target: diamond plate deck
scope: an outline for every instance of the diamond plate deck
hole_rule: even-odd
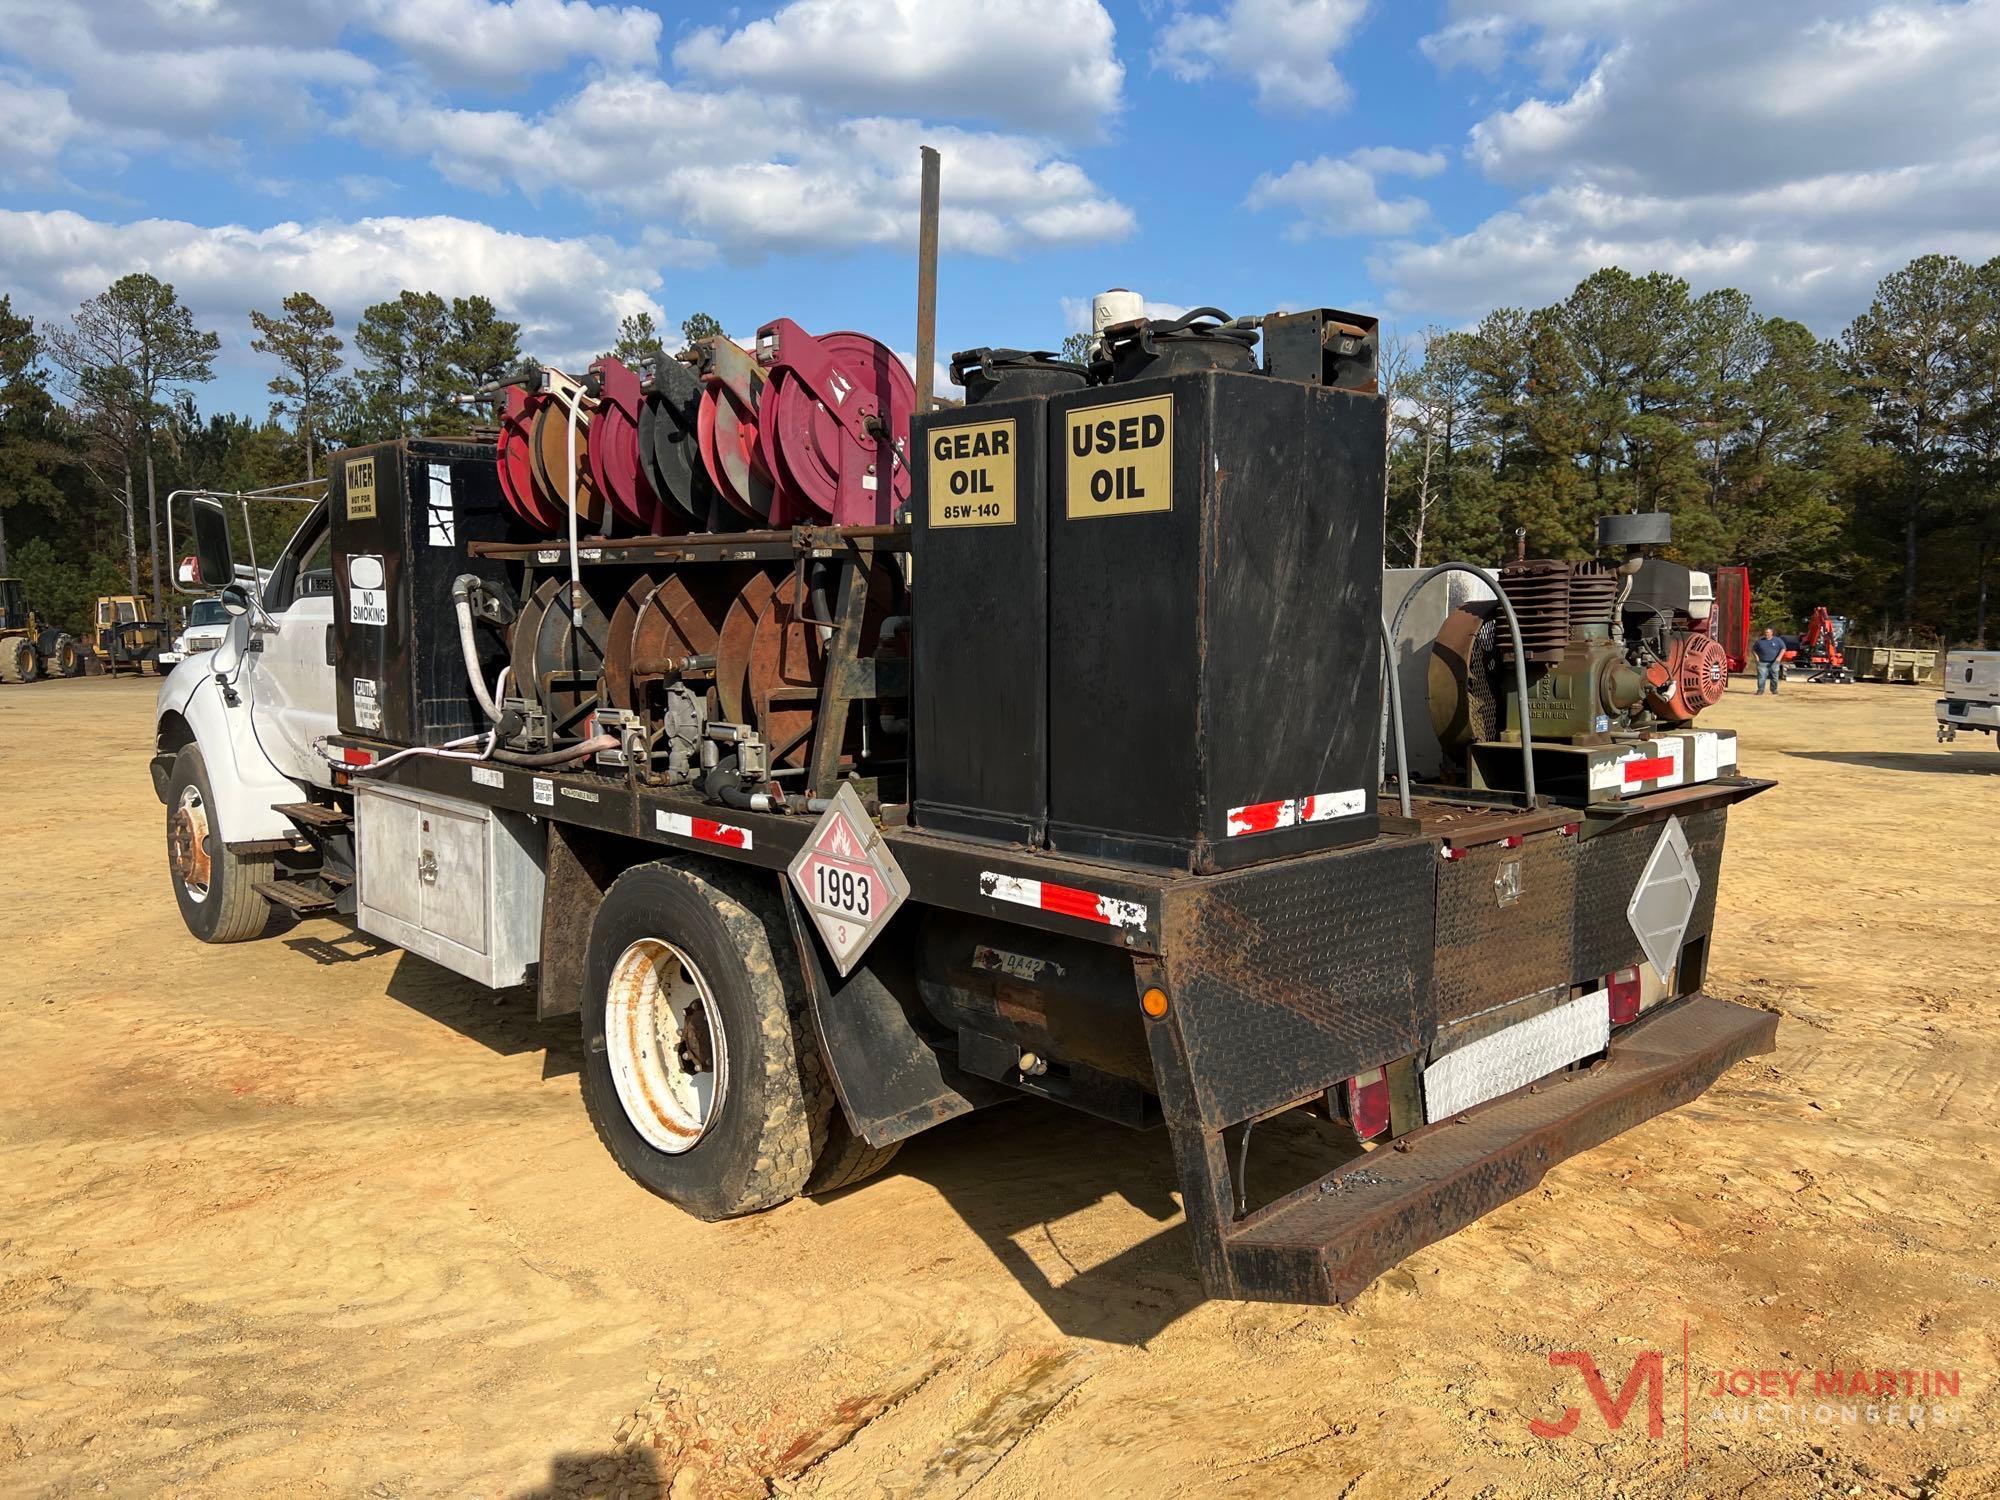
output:
[[[1202,1123],[1215,1130],[1313,1094],[1361,1071],[1416,1052],[1436,1027],[1432,991],[1434,844],[1420,841],[1385,843],[1287,861],[1169,889],[1165,902],[1164,961]]]

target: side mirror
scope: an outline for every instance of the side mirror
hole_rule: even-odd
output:
[[[233,617],[246,614],[250,611],[252,603],[250,593],[244,585],[237,583],[230,583],[220,590],[219,599],[226,613]]]
[[[194,540],[193,581],[199,586],[212,588],[231,583],[234,578],[233,553],[226,512],[219,501],[196,497],[192,502],[192,527]]]

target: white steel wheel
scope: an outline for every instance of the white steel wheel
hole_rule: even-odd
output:
[[[629,1122],[647,1144],[666,1154],[678,1155],[693,1148],[715,1123],[726,1103],[728,1072],[727,1039],[713,994],[700,969],[680,947],[658,938],[642,938],[629,944],[614,963],[606,996],[605,1049],[618,1099]]]
[[[207,900],[212,876],[210,831],[206,807],[200,786],[191,782],[182,787],[169,823],[170,862],[181,889],[189,901],[199,905]]]

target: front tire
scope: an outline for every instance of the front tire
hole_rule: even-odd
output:
[[[26,637],[18,637],[0,643],[0,680],[21,683],[33,682],[38,674],[39,659],[33,642]]]
[[[643,1186],[704,1220],[719,1220],[773,1207],[804,1191],[826,1143],[835,1099],[811,1024],[774,878],[712,865],[660,859],[621,874],[601,903],[589,940],[582,1012],[584,1101],[599,1137],[624,1171]]]
[[[167,794],[167,847],[169,871],[180,912],[189,931],[204,943],[233,943],[260,936],[270,916],[270,902],[255,890],[256,883],[271,880],[275,866],[271,855],[247,856],[230,852],[199,746],[189,744],[177,755]]]

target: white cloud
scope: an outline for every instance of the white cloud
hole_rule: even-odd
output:
[[[1876,281],[1922,253],[1946,252],[1979,262],[2000,253],[2000,223],[1976,204],[2000,203],[2000,151],[1936,166],[1866,174],[1838,174],[1745,192],[1674,197],[1624,194],[1589,185],[1564,186],[1528,196],[1513,209],[1490,217],[1469,232],[1429,244],[1398,243],[1385,248],[1370,263],[1377,280],[1391,286],[1391,310],[1468,318],[1500,303],[1531,305],[1559,299],[1587,274],[1606,265],[1678,273],[1699,290],[1726,285],[1749,291],[1766,310],[1799,317],[1823,332],[1832,332],[1865,307]]]
[[[1324,157],[1295,163],[1282,173],[1261,175],[1245,200],[1251,209],[1289,208],[1298,215],[1287,231],[1292,238],[1403,235],[1412,232],[1430,217],[1429,205],[1420,197],[1383,198],[1376,178],[1386,175],[1429,177],[1443,170],[1446,160],[1441,152],[1422,153],[1392,146],[1359,149],[1340,159]]]
[[[162,218],[112,224],[72,213],[0,210],[0,256],[18,305],[42,318],[62,318],[122,274],[145,270],[172,284],[203,327],[223,332],[226,360],[248,359],[247,309],[274,309],[288,293],[309,288],[350,328],[362,309],[405,288],[490,297],[504,315],[522,322],[524,347],[547,360],[580,362],[609,345],[620,315],[644,308],[663,321],[658,295],[662,257],[656,242],[626,245],[600,238],[555,238],[506,232],[466,219],[377,217],[347,222],[206,227]]]
[[[60,181],[56,166],[66,147],[84,135],[84,127],[61,90],[47,87],[7,70],[0,70],[0,140],[6,141],[6,154],[0,157],[0,188],[11,189],[46,186]]]
[[[68,107],[94,130],[141,149],[228,159],[238,154],[235,134],[298,136],[327,122],[329,97],[382,86],[376,65],[344,45],[352,34],[378,34],[408,59],[442,80],[499,84],[587,60],[618,67],[651,65],[662,23],[648,10],[567,0],[204,0],[0,0],[0,48],[66,90]]]
[[[1197,81],[1219,73],[1254,83],[1260,108],[1288,111],[1339,110],[1349,102],[1352,91],[1334,63],[1334,55],[1349,41],[1367,10],[1367,0],[1229,0],[1217,11],[1177,10],[1159,34],[1152,56],[1154,63],[1182,81]]]
[[[676,87],[656,78],[598,78],[538,119],[506,111],[453,110],[377,97],[363,104],[347,128],[385,150],[424,152],[442,174],[463,185],[490,189],[510,183],[531,196],[570,191],[640,223],[673,224],[679,232],[755,254],[914,243],[919,181],[918,144],[930,143],[944,156],[941,241],[948,250],[1001,255],[1029,246],[1092,243],[1119,239],[1133,227],[1130,209],[1102,192],[1080,168],[1034,138],[927,126],[911,119],[827,117],[797,99],[738,90],[712,92]]]
[[[326,0],[305,0],[289,18],[242,0],[211,0],[196,13],[174,0],[58,4],[50,0],[0,0],[0,46],[36,71],[45,82],[63,84],[69,108],[93,130],[138,149],[227,154],[230,145],[221,132],[248,120],[264,133],[293,134],[320,118],[314,89],[365,86],[376,76],[374,65],[334,45],[339,29]]]
[[[676,66],[720,82],[776,90],[837,109],[949,119],[981,118],[1043,130],[1089,132],[1120,107],[1124,70],[1116,55],[1114,23],[1097,0],[1013,0],[1009,3],[942,5],[932,0],[794,0],[772,16],[732,31],[711,27],[696,31],[673,50]]]
[[[662,24],[658,16],[641,7],[591,3],[587,0],[369,0],[358,8],[357,21],[393,43],[439,78],[498,83],[563,67],[580,58],[615,68],[641,68],[655,63]]]
[[[1424,56],[1440,69],[1468,68],[1487,73],[1495,72],[1507,58],[1513,25],[1511,18],[1502,15],[1480,14],[1461,18],[1420,39],[1419,46]]]
[[[1917,254],[1939,249],[1984,259],[2000,249],[2000,92],[1991,85],[1991,59],[2000,53],[2000,0],[1817,0],[1812,12],[1728,0],[1661,0],[1592,6],[1581,0],[1467,0],[1424,46],[1436,64],[1524,68],[1546,80],[1472,127],[1466,155],[1488,177],[1524,190],[1513,207],[1437,244],[1396,243],[1372,262],[1397,308],[1430,316],[1469,316],[1489,306],[1559,297],[1582,275],[1604,264],[1679,272],[1699,287],[1731,283],[1755,294],[1767,309],[1800,317],[1829,332],[1863,307],[1875,281]],[[1500,37],[1500,60],[1469,46],[1472,37]]]

